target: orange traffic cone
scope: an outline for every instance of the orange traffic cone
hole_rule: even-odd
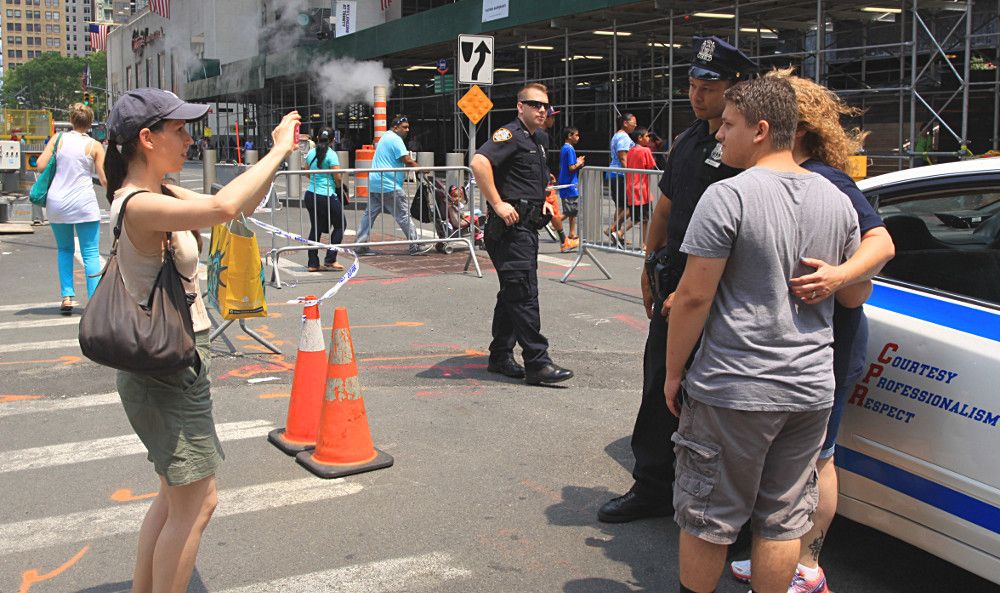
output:
[[[296,457],[297,462],[321,478],[335,478],[387,467],[393,465],[393,457],[374,448],[359,382],[355,357],[346,308],[338,307],[335,311],[327,376],[327,390],[320,419],[319,433],[315,450],[301,452]]]
[[[286,454],[292,455],[315,448],[319,425],[320,413],[326,389],[327,370],[325,345],[323,337],[318,304],[304,306],[302,330],[295,364],[293,381],[287,415],[286,428],[276,429],[268,433],[268,440]],[[315,300],[316,296],[310,295],[306,299]]]

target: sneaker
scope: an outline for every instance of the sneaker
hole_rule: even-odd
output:
[[[568,239],[560,246],[560,252],[563,253],[569,252],[574,250],[576,246]]]
[[[829,591],[823,570],[819,568],[816,578],[812,580],[807,580],[801,572],[797,571],[788,589],[788,593],[829,593]]]
[[[418,245],[410,248],[409,253],[410,256],[421,256],[425,255],[429,252],[434,249],[434,244],[426,244],[424,245]]]
[[[751,560],[746,560],[732,561],[730,564],[731,573],[734,578],[740,582],[749,583],[751,578]]]
[[[813,580],[807,580],[801,572],[797,571],[788,589],[788,593],[829,593],[824,572],[820,566],[817,577]],[[751,578],[751,562],[748,558],[747,560],[733,561],[730,566],[732,576],[737,580],[745,583],[749,583]]]

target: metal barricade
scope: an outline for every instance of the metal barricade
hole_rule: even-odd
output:
[[[658,187],[662,172],[658,170],[599,167],[586,166],[580,170],[579,181],[580,194],[578,212],[578,229],[580,240],[578,255],[560,281],[565,283],[584,257],[588,257],[609,280],[611,275],[595,256],[595,250],[643,257],[648,224],[660,194]]]
[[[449,217],[450,206],[444,177],[450,173],[471,179],[471,170],[464,166],[373,168],[278,171],[275,177],[275,186],[266,205],[270,208],[270,224],[310,240],[320,241],[323,234],[352,231],[356,233],[352,242],[346,236],[339,241],[321,241],[351,249],[396,246],[428,246],[442,253],[450,253],[454,247],[464,247],[469,251],[463,272],[474,267],[477,278],[483,276],[476,254],[476,244],[483,221],[476,225],[476,213],[486,211],[475,206],[481,203],[481,197],[471,184],[465,201],[469,218],[463,213],[456,218],[454,210]],[[409,179],[404,182],[402,194],[370,191],[365,207],[348,211],[344,203],[306,197],[280,192],[281,180],[285,180],[284,187],[295,186],[288,179],[314,175],[340,176],[340,181],[333,180],[338,196],[343,196],[345,188],[351,187],[358,173],[368,174],[370,181],[372,173],[405,173]],[[267,261],[271,268],[270,283],[277,288],[293,285],[282,281],[282,271],[298,276],[300,272],[281,257],[288,252],[316,249],[272,235]],[[411,206],[417,189],[422,184],[430,198],[426,211],[421,209],[418,218],[411,217]]]

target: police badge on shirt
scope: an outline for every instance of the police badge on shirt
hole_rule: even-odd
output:
[[[721,164],[722,152],[722,147],[721,143],[717,142],[711,153],[708,158],[705,159],[704,163],[717,169]]]

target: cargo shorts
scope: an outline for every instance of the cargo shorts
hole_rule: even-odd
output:
[[[812,528],[811,516],[818,501],[816,461],[824,437],[830,409],[801,412],[747,411],[710,406],[685,395],[678,430],[672,436],[676,458],[674,490],[675,520],[680,528],[705,541],[726,546],[734,542],[743,524],[750,518],[754,533],[767,540],[796,540]]]
[[[130,424],[148,451],[147,459],[153,463],[155,472],[164,477],[170,486],[185,485],[215,474],[225,455],[215,429],[209,376],[210,358],[209,331],[195,333],[198,360],[194,365],[171,374],[156,376],[117,371],[117,388]]]

